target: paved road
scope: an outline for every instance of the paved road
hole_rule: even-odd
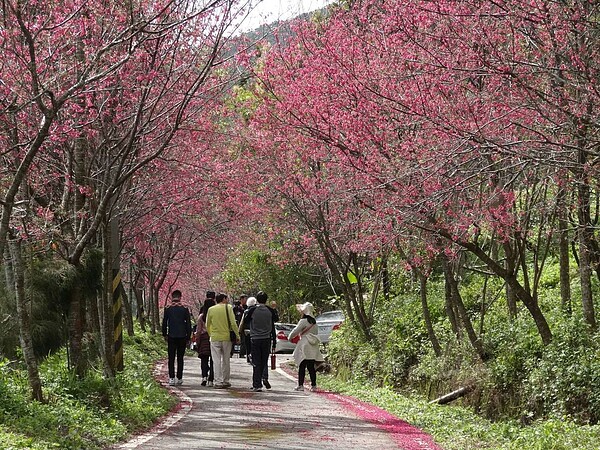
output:
[[[231,359],[232,377],[232,388],[219,390],[200,385],[200,366],[198,358],[186,357],[183,385],[178,388],[169,388],[182,399],[179,407],[152,430],[116,448],[121,449],[160,450],[207,449],[367,449],[440,450],[429,437],[413,427],[381,410],[351,398],[324,392],[294,392],[295,381],[280,369],[270,371],[271,391],[250,392],[251,378],[251,368],[244,359],[235,357]],[[164,365],[159,368],[158,376],[162,383],[167,384]],[[288,355],[278,355],[278,365],[288,359]]]

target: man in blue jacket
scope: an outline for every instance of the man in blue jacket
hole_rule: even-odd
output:
[[[184,382],[182,380],[184,361],[184,356],[187,345],[191,338],[192,327],[190,310],[181,304],[182,293],[178,290],[174,290],[171,296],[171,305],[165,308],[162,324],[162,333],[168,345],[168,361],[169,385],[180,385]],[[175,375],[175,357],[177,357],[177,371]]]

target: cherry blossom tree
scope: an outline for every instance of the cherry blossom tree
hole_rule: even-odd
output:
[[[0,232],[0,251],[10,230],[15,239],[25,239],[39,248],[46,246],[77,267],[86,248],[103,242],[107,268],[112,262],[108,249],[110,219],[118,209],[118,198],[124,195],[133,174],[178,144],[177,134],[208,107],[218,85],[212,76],[213,68],[220,63],[220,53],[227,27],[231,24],[234,1],[216,0],[208,2],[169,1],[107,6],[101,2],[28,2],[3,2],[1,108],[3,159],[6,164],[2,174]],[[83,370],[78,364],[84,328],[82,298],[74,296],[70,311],[72,356],[79,373]],[[101,312],[100,319],[107,374],[112,374],[112,315],[108,316],[109,283],[100,304],[91,306]],[[15,217],[15,207],[20,207],[23,213]],[[110,280],[110,271],[105,269],[105,279]]]
[[[299,24],[289,45],[274,48],[261,64],[258,76],[264,102],[253,118],[256,124],[253,146],[278,159],[269,178],[292,209],[308,204],[307,197],[330,214],[332,199],[352,217],[356,231],[352,247],[389,241],[390,234],[411,236],[417,230],[425,231],[426,247],[453,255],[460,246],[484,263],[528,309],[545,344],[553,337],[537,298],[536,290],[556,222],[559,203],[552,194],[577,179],[579,246],[584,316],[594,326],[593,303],[586,299],[594,238],[590,230],[590,169],[574,148],[590,156],[596,143],[589,130],[596,92],[593,83],[596,62],[593,35],[595,6],[586,1],[563,4],[552,2],[465,2],[445,4],[426,2],[356,2],[347,10],[336,11],[326,23]],[[327,215],[328,235],[343,234],[340,222]],[[311,184],[293,186],[299,175],[312,174]],[[572,125],[585,121],[585,140],[579,137],[582,127]],[[320,224],[312,227],[312,239],[324,228]],[[565,178],[564,167],[570,169],[575,177]],[[351,209],[359,204],[368,214]]]

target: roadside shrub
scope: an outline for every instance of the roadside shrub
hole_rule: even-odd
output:
[[[164,340],[158,336],[149,336],[139,333],[134,336],[124,336],[124,356],[126,367],[125,371],[117,375],[115,388],[112,397],[112,407],[116,416],[125,424],[130,431],[150,426],[157,418],[174,406],[177,400],[173,397],[155,381],[151,370],[153,362],[165,356]]]
[[[483,276],[468,274],[462,278],[460,288],[474,327],[483,343],[488,358],[482,362],[476,355],[465,333],[457,340],[444,311],[444,279],[432,275],[428,287],[428,302],[435,333],[442,347],[442,356],[435,355],[424,324],[418,290],[407,278],[401,288],[403,293],[384,305],[380,298],[370,331],[373,339],[367,344],[348,322],[334,337],[330,345],[330,361],[335,370],[346,381],[368,381],[373,386],[386,386],[405,393],[417,394],[432,399],[464,386],[472,387],[472,391],[454,403],[465,406],[491,420],[517,420],[526,425],[541,419],[558,418],[581,424],[595,424],[600,422],[600,333],[593,334],[581,317],[581,311],[575,309],[573,319],[566,314],[560,302],[558,265],[550,262],[541,281],[537,298],[555,337],[550,345],[544,346],[533,319],[520,302],[518,316],[511,319],[503,294],[505,287],[498,281],[489,281],[484,290]],[[579,283],[573,283],[573,299],[579,295]],[[482,310],[481,294],[486,291],[486,302]],[[593,284],[595,295],[600,295],[596,279]]]
[[[376,313],[371,330],[372,339],[368,341],[348,323],[332,334],[332,338],[328,346],[328,353],[329,361],[337,375],[346,380],[367,380],[371,383],[378,385],[389,385],[397,387],[405,385],[412,366],[416,364],[428,340],[421,321],[415,322],[415,317],[419,317],[420,304],[407,297],[399,297],[379,308]]]
[[[408,382],[410,387],[413,391],[431,400],[452,392],[460,388],[468,388],[471,392],[466,396],[461,398],[455,403],[471,406],[474,410],[478,409],[482,394],[488,388],[490,375],[487,367],[476,355],[469,341],[465,337],[460,340],[453,339],[447,342],[442,355],[437,357],[432,349],[421,356],[419,362],[412,368]]]
[[[25,449],[101,449],[121,440],[134,431],[150,425],[173,406],[176,400],[152,378],[152,364],[164,354],[164,344],[161,337],[143,334],[134,337],[124,336],[125,370],[113,379],[104,378],[100,369],[91,368],[83,378],[79,378],[67,369],[66,352],[62,349],[43,361],[40,368],[47,404],[30,401],[25,369],[10,363],[3,361],[0,366],[0,448]],[[10,442],[11,446],[3,446],[3,442]]]
[[[522,314],[515,319],[509,321],[507,317],[502,320],[495,319],[489,326],[489,331],[486,336],[491,357],[488,363],[491,370],[494,385],[501,390],[509,391],[515,384],[520,384],[527,378],[529,361],[538,359],[543,352],[543,344],[530,318]]]
[[[22,371],[14,366],[14,364],[11,365],[8,360],[0,360],[0,400],[0,424],[4,422],[5,418],[8,418],[12,415],[19,414],[23,414],[26,408],[27,402],[25,395],[26,392],[23,388],[22,378],[20,378]]]
[[[495,420],[510,418],[517,418],[522,417],[526,400],[523,389],[530,372],[530,361],[538,361],[543,351],[543,344],[531,317],[523,313],[513,319],[509,319],[504,305],[498,305],[488,314],[489,320],[486,327],[488,331],[485,336],[486,342],[486,348],[490,356],[486,363],[489,377],[485,384],[481,386],[480,398],[474,407],[486,417]]]
[[[404,305],[393,304],[387,309],[380,312],[375,321],[373,332],[378,351],[374,357],[380,360],[381,374],[380,385],[390,385],[398,388],[405,385],[408,379],[411,368],[416,364],[424,351],[423,347],[428,344],[427,338],[422,320],[414,320],[418,316],[412,308],[413,305]],[[423,326],[415,326],[415,322],[419,325]]]
[[[357,363],[357,355],[362,352],[365,345],[364,339],[355,328],[347,323],[344,323],[340,328],[333,333],[327,347],[327,358],[335,374],[341,379],[346,381],[357,378],[364,378]]]
[[[545,348],[542,357],[538,360],[529,362],[528,367],[530,374],[524,385],[528,402],[528,416],[537,417],[542,416],[569,417],[581,424],[597,424],[600,419],[600,333],[591,333],[588,326],[579,317],[571,320],[563,320],[554,329],[554,341]]]
[[[19,331],[15,317],[16,306],[10,296],[6,294],[3,283],[0,283],[0,359],[1,357],[12,359],[16,358],[17,353],[17,349],[19,345]]]

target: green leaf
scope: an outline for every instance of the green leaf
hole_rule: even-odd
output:
[[[355,275],[351,272],[347,272],[347,277],[348,281],[352,284],[356,284],[357,283],[357,279]]]

